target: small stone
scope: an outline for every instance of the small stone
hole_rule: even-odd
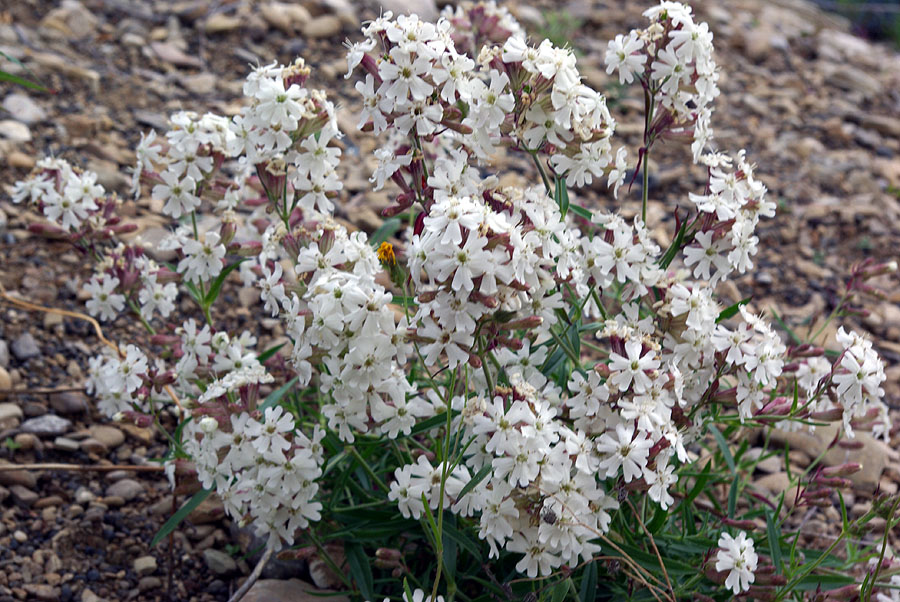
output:
[[[46,118],[47,114],[45,110],[27,95],[19,92],[8,95],[3,102],[3,107],[13,118],[26,124],[31,124],[42,121]]]
[[[124,443],[125,439],[124,433],[116,427],[105,425],[93,425],[89,430],[92,437],[102,443],[109,449],[114,449]]]
[[[36,162],[34,158],[20,151],[13,151],[8,154],[6,161],[9,167],[29,170],[33,168]]]
[[[336,15],[322,15],[309,20],[302,28],[302,32],[305,37],[312,39],[324,38],[334,36],[340,33],[342,26],[341,20]]]
[[[201,502],[189,515],[189,520],[195,524],[204,524],[216,521],[222,518],[225,512],[223,504],[220,498],[216,494],[212,494]]]
[[[261,579],[253,585],[243,598],[243,602],[279,602],[283,601],[302,602],[312,602],[321,598],[325,591],[317,589],[314,585],[298,579],[288,579],[284,580],[272,579]],[[329,595],[327,599],[331,602],[349,602],[349,597],[341,595]]]
[[[48,13],[41,21],[42,26],[55,29],[76,39],[80,39],[96,34],[99,22],[98,17],[76,0],[63,0],[62,5]]]
[[[189,55],[179,49],[172,43],[155,41],[150,43],[150,49],[162,60],[177,66],[198,68],[201,67],[201,62],[197,57]]]
[[[414,14],[424,21],[433,22],[437,20],[439,16],[439,12],[435,0],[380,0],[379,4],[386,11],[392,11],[395,16],[399,14]]]
[[[30,141],[32,137],[29,127],[25,124],[14,120],[9,119],[0,121],[0,136],[14,142],[19,142],[21,143]]]
[[[22,451],[27,451],[32,449],[36,446],[38,439],[33,434],[27,433],[19,433],[15,436],[14,441],[19,447]]]
[[[218,77],[211,73],[200,73],[183,77],[181,81],[183,86],[190,92],[196,95],[204,95],[209,94],[215,91],[216,85]]]
[[[43,325],[46,330],[49,330],[55,327],[55,326],[63,324],[63,316],[56,313],[49,312],[44,314],[43,321]]]
[[[76,492],[75,496],[75,500],[78,504],[85,505],[96,499],[96,495],[86,487],[80,487]]]
[[[101,598],[88,588],[84,588],[86,589],[82,590],[80,601],[83,602],[105,602],[104,598]]]
[[[138,589],[142,592],[150,590],[155,591],[159,590],[162,586],[162,581],[159,577],[151,576],[145,576],[140,579],[138,583]]]
[[[858,67],[848,64],[832,65],[825,69],[825,82],[839,88],[851,92],[858,92],[862,93],[864,97],[876,97],[881,95],[884,90],[883,84],[875,77],[863,71]]]
[[[122,423],[118,427],[124,431],[128,436],[144,445],[150,445],[154,439],[154,432],[152,429],[139,427],[135,425],[127,423]]]
[[[130,501],[144,493],[144,488],[142,484],[132,479],[124,479],[109,486],[106,491],[106,496],[117,496],[122,498],[127,501]]]
[[[0,429],[4,430],[17,427],[22,419],[24,415],[21,407],[17,404],[9,402],[0,403]],[[11,383],[6,383],[7,386],[1,386],[4,384],[2,381],[3,374],[0,374],[0,388],[7,389],[11,388]],[[8,373],[5,377],[9,378]]]
[[[37,483],[37,478],[32,472],[25,470],[4,470],[0,472],[0,484],[9,487],[16,485],[20,485],[26,488],[34,488]],[[0,466],[10,466],[12,463],[6,460],[0,459]]]
[[[4,399],[8,393],[4,391],[12,388],[12,382],[11,377],[7,370],[0,365],[0,399]],[[0,421],[2,421],[3,412],[0,409]],[[5,404],[0,404],[1,405],[7,405]]]
[[[63,451],[73,452],[78,451],[79,447],[79,442],[73,440],[65,437],[60,436],[55,438],[54,443],[54,447]]]
[[[105,444],[98,440],[91,437],[80,442],[80,449],[86,453],[100,455],[105,455],[109,450]]]
[[[63,500],[60,496],[54,495],[39,499],[34,506],[37,509],[42,509],[53,506],[60,506],[63,504]]]
[[[26,584],[22,587],[30,595],[31,599],[54,602],[59,600],[59,590],[51,585],[47,584]]]
[[[244,20],[238,17],[227,15],[223,13],[215,13],[207,18],[204,24],[204,31],[208,34],[214,34],[227,32],[235,30],[243,26]]]
[[[8,345],[4,339],[0,339],[0,367],[5,368],[9,368],[9,350]]]
[[[264,21],[271,26],[286,33],[293,33],[302,27],[311,20],[311,16],[308,10],[304,6],[297,4],[291,4],[284,2],[269,2],[260,6],[259,9]]]
[[[29,401],[23,404],[22,408],[25,415],[28,418],[46,415],[48,411],[45,405],[37,402]]]
[[[26,332],[21,335],[12,343],[11,348],[13,354],[18,360],[23,361],[40,355],[41,351],[35,339],[30,333]]]
[[[20,530],[16,530],[13,534],[13,538],[19,543],[23,543],[27,541],[28,537],[25,532]]]
[[[237,569],[236,563],[232,557],[226,553],[215,549],[206,549],[203,553],[204,558],[209,569],[215,574],[222,575],[233,572]]]
[[[13,501],[24,507],[31,507],[39,498],[38,494],[21,485],[11,485],[9,488]]]
[[[55,436],[64,434],[69,430],[72,424],[70,420],[61,417],[54,414],[45,414],[45,415],[27,420],[21,425],[21,431],[40,436]]]
[[[67,392],[57,393],[50,396],[49,401],[51,408],[55,411],[61,414],[73,414],[87,412],[90,408],[87,396],[83,393],[78,391],[65,391]]]
[[[157,569],[157,560],[152,556],[143,556],[134,560],[133,567],[137,574],[143,576],[153,574]]]

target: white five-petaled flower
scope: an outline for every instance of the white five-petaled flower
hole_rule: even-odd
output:
[[[740,532],[736,538],[724,532],[718,540],[719,550],[717,554],[716,571],[729,571],[725,584],[734,594],[738,594],[749,589],[755,578],[754,572],[757,567],[758,557],[754,549],[754,543],[752,539],[748,538],[746,532]]]
[[[95,316],[99,315],[100,319],[104,321],[113,319],[123,310],[125,303],[125,299],[124,295],[113,293],[120,282],[118,278],[104,273],[100,282],[95,277],[85,286],[85,290],[91,294],[92,298],[86,302],[86,306],[90,314]]]

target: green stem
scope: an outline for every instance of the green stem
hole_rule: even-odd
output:
[[[446,409],[447,419],[445,432],[444,448],[445,446],[442,468],[439,498],[436,511],[438,511],[436,540],[437,556],[438,563],[431,596],[431,600],[437,600],[437,592],[443,566],[443,555],[442,532],[444,517],[444,508],[443,504],[445,492],[445,488],[450,462],[450,433],[452,425],[452,400],[456,382],[456,371],[454,370],[451,380],[451,386],[447,389],[446,402]],[[448,581],[448,589],[452,582]]]
[[[354,456],[361,465],[364,471],[380,486],[385,492],[389,492],[390,488],[386,486],[382,479],[379,478],[371,468],[355,447],[351,446],[349,448],[351,456]]]
[[[645,90],[645,108],[644,149],[643,164],[642,187],[642,220],[646,227],[647,215],[647,209],[649,193],[649,153],[652,142],[649,132],[653,117],[655,100],[655,94],[651,94],[649,90]]]
[[[529,153],[541,176],[543,183],[548,194],[553,194],[553,189],[550,184],[549,178],[535,151]]]
[[[872,575],[871,584],[866,592],[861,592],[860,599],[870,602],[872,593],[874,589],[877,579],[883,563],[889,536],[892,527],[891,522],[897,509],[900,504],[900,496],[897,497],[892,507],[886,523],[883,539],[878,562]]]

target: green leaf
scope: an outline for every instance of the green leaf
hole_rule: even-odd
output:
[[[13,83],[27,88],[43,92],[47,92],[51,91],[39,84],[4,71],[0,70],[0,81]]]
[[[392,236],[399,230],[403,223],[401,219],[397,217],[391,217],[383,222],[371,235],[370,242],[373,247],[377,247],[378,246]]]
[[[491,464],[485,464],[479,471],[463,488],[458,495],[456,499],[460,500],[482,481],[491,472],[492,468]]]
[[[261,363],[263,363],[269,359],[283,347],[287,343],[282,343],[272,347],[261,353],[256,359]]]
[[[728,518],[733,519],[735,514],[738,490],[739,490],[740,478],[740,474],[735,474],[734,478],[729,491],[728,502]]]
[[[569,208],[574,214],[587,220],[591,221],[593,217],[593,212],[588,209],[576,204],[571,204],[570,202]]]
[[[736,466],[728,444],[721,432],[714,426],[710,426],[709,429],[716,441],[722,453],[726,463],[733,474],[736,472]]]
[[[781,328],[788,334],[793,344],[802,344],[803,342],[785,322],[784,322],[775,309],[770,309],[771,312],[774,318],[778,323]]]
[[[565,179],[557,176],[556,178],[554,198],[560,208],[561,216],[564,218],[568,212],[570,204],[569,197],[565,182]]]
[[[579,592],[579,598],[580,602],[594,602],[597,587],[598,573],[596,560],[588,564],[585,568]]]
[[[569,580],[564,580],[557,583],[553,588],[551,596],[551,602],[562,602],[565,598],[569,590]]]
[[[205,303],[206,307],[210,307],[217,298],[220,292],[225,280],[231,272],[232,272],[242,263],[250,259],[245,257],[225,267],[213,282],[203,302]]]
[[[681,248],[685,235],[688,224],[686,219],[676,234],[675,238],[665,253],[659,261],[659,264],[662,269],[666,269],[671,263]]]
[[[191,499],[175,512],[160,528],[150,543],[151,548],[153,547],[176,529],[184,519],[212,493],[212,490],[202,489],[193,495]]]
[[[261,405],[260,403],[258,410],[262,411],[277,404],[292,387],[297,383],[299,376],[295,376],[295,377],[268,395]]]
[[[734,316],[738,313],[740,306],[745,305],[752,300],[752,295],[722,310],[716,320],[717,324]]]
[[[766,511],[767,534],[770,553],[778,574],[783,574],[784,569],[779,536],[774,514],[770,509]]]
[[[822,591],[826,591],[839,588],[852,584],[857,580],[850,576],[830,574],[819,574],[817,575],[807,575],[801,579],[795,588],[801,591],[812,591],[817,590],[820,586]]]
[[[373,577],[369,561],[362,547],[362,545],[356,542],[345,543],[346,557],[348,562],[351,576],[365,599],[370,600],[375,600]]]
[[[416,425],[411,429],[410,435],[415,435],[445,425],[447,421],[444,411]],[[454,411],[454,417],[458,412]]]
[[[653,517],[647,525],[647,529],[653,534],[656,534],[666,522],[668,517],[668,510],[664,509],[660,506],[657,507]]]
[[[703,490],[706,484],[710,479],[713,476],[711,472],[712,466],[712,462],[707,462],[702,471],[697,477],[694,486],[686,496],[681,506],[686,508],[690,508],[692,502]],[[693,520],[685,522],[693,527]]]

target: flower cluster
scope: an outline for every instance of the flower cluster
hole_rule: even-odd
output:
[[[534,578],[593,559],[613,525],[629,520],[636,493],[668,512],[685,488],[684,473],[713,423],[799,428],[802,420],[842,420],[847,435],[864,428],[886,438],[890,427],[881,385],[887,377],[871,342],[855,332],[837,331],[842,353],[833,361],[812,344],[787,346],[777,331],[742,302],[723,309],[713,291],[724,278],[753,269],[758,221],[775,213],[747,155],[712,151],[711,104],[718,94],[711,32],[682,4],[666,1],[646,12],[650,25],[610,41],[606,61],[623,83],[640,83],[648,106],[643,143],[632,166],[602,94],[583,83],[574,53],[546,41],[533,45],[508,13],[489,2],[464,2],[434,23],[386,13],[363,29],[364,39],[348,48],[349,76],[361,69],[359,129],[385,135],[370,182],[392,196],[384,215],[407,225],[394,242],[347,229],[332,214],[342,186],[337,171],[342,156],[334,108],[324,92],[308,88],[304,61],[257,67],[245,81],[246,106],[233,118],[184,111],[174,114],[169,132],[142,135],[133,180],[135,194],[149,193],[165,215],[178,222],[158,250],[115,240],[131,228],[115,214],[120,202],[96,184],[96,177],[58,160],[41,160],[31,178],[14,186],[13,199],[35,204],[53,224],[45,232],[66,238],[99,260],[86,287],[88,312],[108,321],[130,310],[149,331],[149,346],[129,345],[92,361],[89,385],[105,414],[147,425],[162,416],[180,421],[167,468],[220,495],[229,516],[267,538],[270,549],[293,543],[317,520],[329,529],[333,511],[316,498],[324,491],[336,501],[350,488],[328,479],[349,459],[363,463],[362,451],[390,440],[390,452],[366,473],[373,481],[351,487],[367,498],[362,508],[391,501],[406,520],[454,514],[499,558],[515,557],[516,570]],[[687,196],[668,250],[657,245],[643,214],[633,218],[581,208],[572,189],[603,179],[617,197],[629,171],[647,167],[651,146],[663,137],[690,141],[692,160],[707,167],[706,189]],[[271,348],[257,350],[256,333],[230,331],[214,320],[213,305],[231,275],[253,290],[278,330]],[[736,595],[759,583],[754,542],[743,534],[721,535],[715,568]],[[539,186],[506,186],[490,171],[501,148],[533,162]],[[845,468],[811,478],[823,488],[841,484]],[[857,269],[852,290],[868,290],[861,283],[888,265]],[[798,496],[797,505],[816,503],[828,489]],[[150,251],[174,252],[175,260],[161,266]],[[181,316],[188,301],[199,311]],[[190,469],[174,471],[188,457]]]

